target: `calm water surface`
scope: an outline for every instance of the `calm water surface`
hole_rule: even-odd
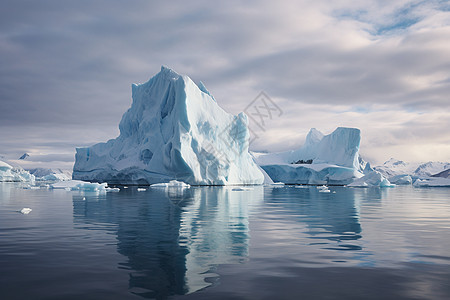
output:
[[[331,193],[321,193],[314,187],[305,188],[287,187],[254,187],[243,189],[228,187],[195,187],[185,190],[148,190],[142,193],[131,187],[117,192],[105,193],[23,189],[20,184],[0,183],[0,299],[220,299],[450,299],[450,188],[417,189],[410,187],[398,187],[391,189],[355,189],[330,186]],[[26,216],[17,211],[28,206],[34,210]]]

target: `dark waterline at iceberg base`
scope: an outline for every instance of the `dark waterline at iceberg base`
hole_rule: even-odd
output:
[[[445,299],[450,297],[450,211],[449,188],[415,189],[411,187],[398,187],[394,189],[355,189],[330,186],[331,193],[320,193],[316,187],[301,188],[291,187],[272,188],[259,186],[242,189],[227,187],[194,187],[183,190],[152,190],[140,193],[133,187],[110,193],[69,192],[62,190],[36,190],[22,189],[19,184],[1,183],[0,188],[0,299],[142,299],[146,298],[205,299]],[[28,206],[34,210],[26,216],[16,211]]]

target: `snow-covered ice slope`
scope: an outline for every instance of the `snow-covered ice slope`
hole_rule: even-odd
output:
[[[363,176],[360,170],[359,160],[360,130],[355,128],[349,128],[339,127],[335,131],[328,135],[324,135],[314,128],[310,130],[304,145],[299,149],[285,152],[264,154],[262,153],[254,153],[255,159],[273,180],[293,184],[331,184],[342,185],[351,183],[355,179]]]
[[[144,84],[132,85],[132,106],[123,116],[119,126],[120,135],[115,139],[86,148],[77,148],[76,159],[73,172],[73,179],[101,182],[107,182],[111,184],[150,184],[170,181],[174,179],[195,185],[262,184],[264,179],[263,175],[248,152],[249,133],[247,116],[243,113],[234,116],[224,111],[217,103],[203,84],[196,85],[189,77],[180,75],[170,69],[162,67],[160,72]]]
[[[34,184],[35,180],[35,176],[24,170],[20,167],[14,167],[5,162],[1,161],[0,162],[0,182],[30,182],[28,183]]]
[[[394,158],[390,158],[389,160],[383,163],[383,165],[378,166],[374,167],[375,170],[379,172],[384,176],[388,178],[390,178],[399,175],[412,175],[417,167],[418,166],[401,160],[398,160]]]
[[[28,171],[35,176],[37,181],[66,181],[71,180],[72,174],[71,176],[71,172],[64,170],[59,169],[41,168],[35,168],[33,169],[29,169]]]

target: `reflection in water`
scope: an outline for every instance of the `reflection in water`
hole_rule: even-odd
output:
[[[150,190],[144,193],[132,189],[104,195],[81,196],[77,194],[73,196],[75,226],[92,230],[108,228],[116,233],[118,252],[127,257],[127,262],[121,264],[120,268],[130,270],[129,288],[134,293],[147,298],[164,298],[169,295],[189,293],[210,285],[207,281],[214,277],[213,268],[219,264],[239,263],[248,256],[249,233],[248,222],[248,211],[250,202],[260,201],[263,196],[263,187],[257,187],[242,191],[234,191],[230,188],[207,188],[203,187],[179,191]]]
[[[321,193],[314,187],[300,189],[296,188],[278,189],[273,189],[270,196],[265,198],[269,201],[268,206],[284,207],[283,214],[289,214],[295,217],[299,221],[306,224],[309,229],[305,232],[309,234],[311,239],[318,240],[327,239],[333,241],[346,241],[357,240],[361,238],[361,226],[359,222],[359,207],[357,199],[355,197],[355,190],[346,188],[339,189],[338,193]],[[337,250],[360,250],[359,246],[341,245]]]

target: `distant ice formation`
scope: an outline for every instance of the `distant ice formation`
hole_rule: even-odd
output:
[[[86,148],[77,148],[75,165],[73,171],[73,179],[116,184],[131,184],[144,185],[178,180],[195,185],[262,184],[265,178],[248,152],[249,134],[247,117],[244,113],[234,116],[224,111],[203,84],[196,85],[189,77],[180,75],[170,69],[162,67],[160,72],[146,83],[132,86],[132,94],[133,102],[130,109],[124,114],[119,126],[120,135],[115,139]]]
[[[360,171],[359,155],[360,137],[360,130],[355,128],[347,128],[339,127],[335,131],[328,135],[324,135],[316,129],[311,129],[307,136],[305,143],[300,149],[277,153],[253,153],[256,161],[267,173],[273,181],[283,182],[287,184],[306,184],[321,185],[325,184],[338,185],[342,185],[352,183],[354,179],[364,176]]]
[[[0,182],[25,182],[29,183],[34,184],[35,180],[35,176],[26,171],[20,167],[14,167],[5,162],[1,161],[0,162]]]
[[[65,171],[60,169],[40,168],[36,168],[32,169],[27,170],[35,176],[37,181],[66,181],[71,180],[71,175],[69,171]]]

